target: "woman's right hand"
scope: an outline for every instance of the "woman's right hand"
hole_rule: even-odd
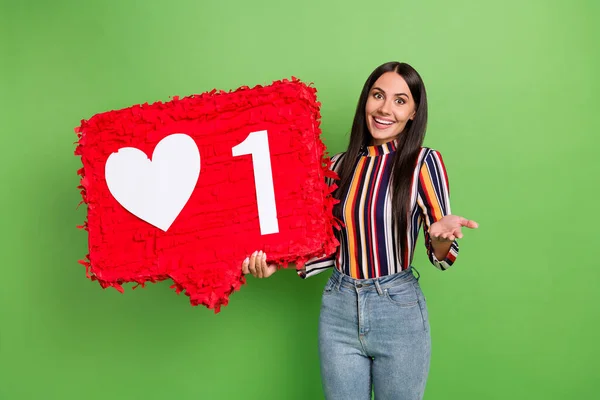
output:
[[[244,275],[249,273],[258,278],[267,278],[277,271],[277,266],[273,264],[271,265],[267,265],[266,260],[266,254],[262,251],[255,251],[252,255],[244,260],[242,264],[242,271]]]

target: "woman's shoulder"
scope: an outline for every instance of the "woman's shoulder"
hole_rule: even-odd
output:
[[[436,149],[428,147],[422,146],[420,150],[419,157],[419,161],[426,161],[441,160],[442,157],[440,151]]]
[[[341,160],[345,154],[347,152],[341,152],[339,153],[335,154],[329,158],[332,163],[335,163]]]
[[[344,158],[345,152],[341,152],[339,153],[332,155],[334,156],[329,157],[329,169],[335,172],[338,172],[338,169],[341,164],[341,162]]]
[[[434,171],[441,171],[445,170],[445,165],[444,160],[441,153],[436,149],[428,147],[422,147],[418,158],[417,167],[422,172],[426,172],[430,174]]]

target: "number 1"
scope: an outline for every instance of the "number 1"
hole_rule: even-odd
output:
[[[279,232],[271,163],[267,130],[251,132],[243,142],[232,148],[232,152],[233,156],[252,155],[253,167],[259,219],[261,235],[273,234]]]

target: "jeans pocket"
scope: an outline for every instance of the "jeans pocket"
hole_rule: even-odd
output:
[[[331,277],[326,284],[324,289],[323,291],[323,295],[327,295],[332,293],[335,287],[336,282],[335,282]]]
[[[384,293],[387,300],[393,304],[403,308],[415,307],[418,303],[418,299],[417,294],[413,286],[409,283],[405,283],[400,285],[384,289]]]

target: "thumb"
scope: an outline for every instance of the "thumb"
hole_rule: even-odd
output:
[[[270,272],[274,273],[275,272],[279,269],[278,268],[277,264],[270,264],[268,267]]]

